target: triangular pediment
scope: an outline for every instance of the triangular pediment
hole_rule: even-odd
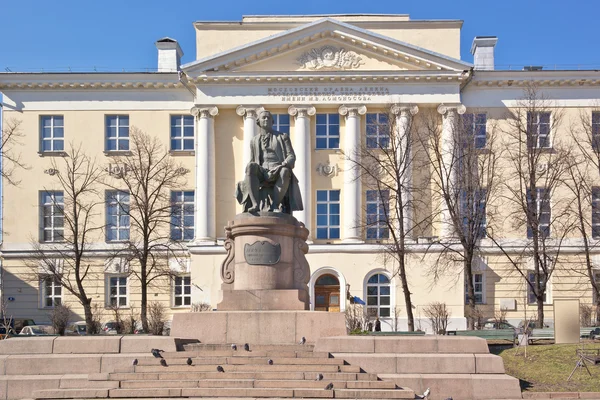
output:
[[[472,67],[471,64],[350,25],[330,18],[326,18],[209,57],[181,66],[185,73],[192,77],[205,75],[268,72],[294,73],[309,74],[316,72],[399,71],[430,71],[461,72]]]

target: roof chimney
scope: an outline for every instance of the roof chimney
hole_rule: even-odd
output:
[[[471,54],[475,55],[474,56],[474,65],[475,70],[494,70],[494,48],[498,40],[496,36],[478,36],[474,38],[471,49]]]
[[[155,44],[158,50],[158,72],[177,72],[181,64],[181,56],[183,56],[183,52],[180,47],[177,41],[168,37],[164,37],[155,42]]]

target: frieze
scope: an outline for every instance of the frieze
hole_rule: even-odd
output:
[[[350,103],[370,101],[374,96],[390,96],[389,88],[381,86],[307,86],[305,87],[266,87],[267,96],[277,97],[283,102],[306,102],[310,103],[329,102],[343,102]]]

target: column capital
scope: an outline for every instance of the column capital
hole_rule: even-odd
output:
[[[190,112],[194,117],[199,118],[212,118],[218,115],[218,108],[215,106],[195,106],[191,108]]]
[[[417,114],[419,110],[418,106],[417,105],[405,104],[393,104],[390,109],[390,112],[394,115],[398,116],[399,115],[405,115],[408,113],[413,116]]]
[[[314,106],[310,105],[291,105],[288,109],[288,113],[293,116],[297,118],[306,118],[310,116],[312,116],[316,114],[316,109]]]
[[[241,105],[236,108],[236,113],[240,116],[247,118],[249,118],[256,119],[256,118],[260,112],[264,111],[264,107],[256,105]]]
[[[457,103],[453,104],[440,104],[437,108],[438,113],[445,115],[449,112],[455,111],[457,113],[461,115],[465,113],[466,112],[466,108],[463,104]]]
[[[367,107],[364,105],[341,105],[338,111],[340,115],[350,117],[356,117],[360,115],[364,115],[367,111]]]

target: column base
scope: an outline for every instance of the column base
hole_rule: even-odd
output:
[[[196,246],[212,246],[217,244],[216,242],[216,238],[213,238],[207,237],[205,238],[200,238],[194,239],[191,243],[191,245]]]
[[[365,241],[360,238],[344,238],[343,240],[342,238],[342,243],[347,244],[356,244],[365,243],[363,242]]]

